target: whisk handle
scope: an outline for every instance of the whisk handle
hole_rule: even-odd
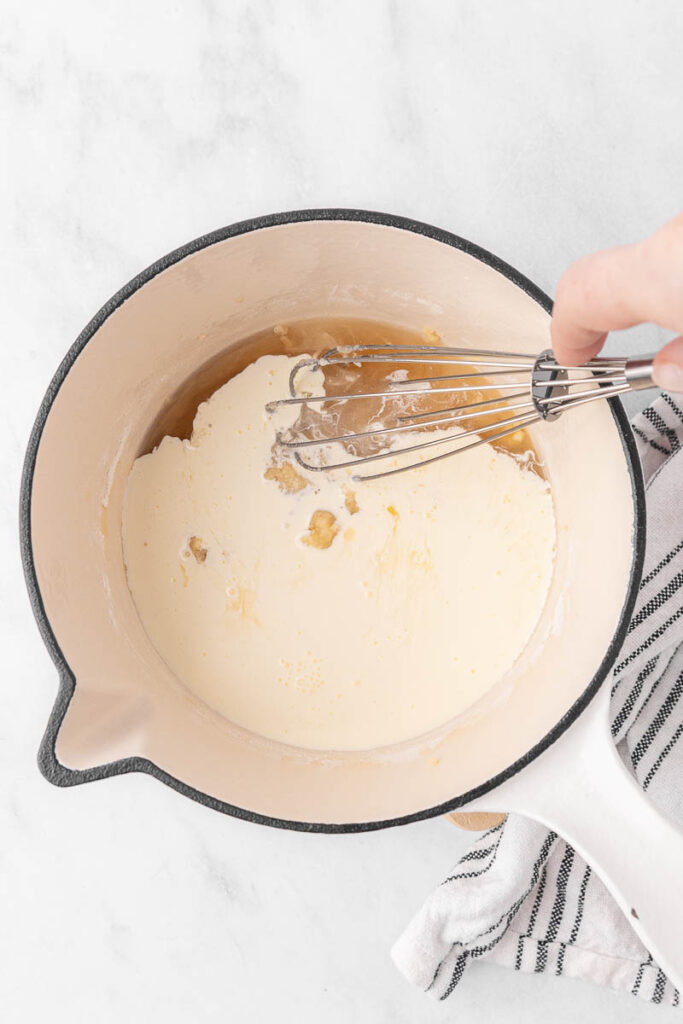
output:
[[[654,358],[650,356],[641,358],[627,360],[625,364],[624,371],[625,376],[631,390],[642,390],[654,387],[655,385],[653,378],[653,364]]]

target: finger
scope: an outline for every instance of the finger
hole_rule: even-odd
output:
[[[552,345],[559,363],[577,365],[596,355],[602,347],[608,331],[628,327],[641,321],[643,316],[638,299],[638,285],[643,273],[642,245],[632,245],[605,250],[583,258],[569,267],[559,282],[551,325]]]
[[[670,342],[660,350],[654,360],[653,375],[656,384],[665,391],[683,393],[683,335]]]
[[[626,328],[646,320],[677,331],[683,330],[683,213],[641,243],[609,249],[584,258],[571,266],[562,277],[558,286],[551,327],[553,345],[559,362],[575,365],[598,354],[608,331]]]

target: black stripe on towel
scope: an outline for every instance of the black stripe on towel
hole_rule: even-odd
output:
[[[663,972],[659,968],[652,998],[652,1002],[656,1004],[661,1004],[667,979]]]
[[[503,913],[496,922],[483,932],[480,939],[490,934],[504,924],[503,928],[486,946],[478,946],[463,952],[462,957],[480,957],[490,950],[499,942],[510,923],[538,881],[542,865],[544,866],[552,846],[557,838],[557,834],[551,831],[544,841],[533,867],[530,881],[526,889],[513,904],[508,911]],[[459,969],[460,956],[454,969],[449,985],[439,1000],[444,1000],[450,995],[462,976],[464,966]],[[436,971],[435,978],[439,970],[440,964]],[[456,946],[455,942],[450,951]]]
[[[558,871],[555,900],[552,908],[544,942],[538,946],[535,970],[536,974],[542,972],[547,968],[548,950],[547,944],[556,940],[562,921],[566,905],[567,888],[573,865],[575,853],[572,847],[567,845]]]
[[[477,878],[488,872],[495,862],[500,844],[500,837],[497,843],[482,852],[482,857],[492,853],[490,860],[478,870],[458,872],[444,880],[441,884],[445,885],[456,880]],[[471,856],[470,860],[479,859]],[[463,857],[460,864],[467,858]],[[479,851],[471,851],[473,854]]]
[[[496,842],[485,848],[471,850],[461,858],[459,863],[463,863],[476,860],[480,860],[492,853],[497,847],[498,843]]]
[[[650,769],[642,784],[644,789],[647,789],[664,761],[680,737],[683,733],[683,722],[682,720],[673,735],[659,754],[655,762]]]
[[[663,606],[680,589],[683,584],[683,570],[675,575],[660,591],[649,600],[633,618],[629,624],[628,631],[630,633],[639,626],[654,612]]]
[[[657,566],[648,573],[642,580],[640,586],[641,589],[649,584],[662,569],[668,565],[673,558],[683,549],[683,539],[659,562]]]
[[[641,962],[636,977],[632,991],[632,995],[637,995],[641,984],[644,971],[646,964]]]
[[[669,693],[650,724],[631,752],[631,762],[635,769],[668,718],[683,694],[683,672],[681,672]]]
[[[666,436],[669,429],[668,426],[662,416],[652,407],[648,407],[642,411],[643,416],[661,435]]]
[[[544,893],[547,880],[547,865],[544,865],[541,874],[535,899],[532,908],[527,929],[523,936],[520,936],[521,941],[518,947],[518,958],[523,954],[524,943],[523,941],[525,937],[531,937],[532,931],[540,908]]]
[[[578,936],[582,921],[585,904],[585,899],[587,888],[592,872],[591,866],[586,867],[580,890],[578,904],[577,913],[570,937],[570,942],[575,942]]]
[[[569,944],[573,944],[577,939],[582,921],[585,905],[586,895],[587,889],[592,872],[590,866],[586,866],[580,888],[575,919],[572,928],[569,940]],[[565,948],[564,943],[560,950],[556,971],[556,975],[562,975],[563,969]]]
[[[522,963],[524,951],[524,943],[525,937],[523,934],[519,934],[514,970],[520,971]]]
[[[653,959],[651,953],[648,953],[646,962],[641,962],[634,986],[631,993],[635,995],[638,993],[643,977],[645,969],[653,964]]]
[[[680,448],[680,443],[676,431],[668,425],[660,414],[652,407],[649,407],[643,410],[643,415],[654,428],[657,429],[662,437],[667,439],[670,445],[670,450],[672,454]]]
[[[683,422],[683,411],[674,401],[671,396],[667,393],[662,393],[661,397],[669,406],[679,419]]]
[[[614,670],[615,674],[620,672],[643,653],[665,633],[683,614],[683,606],[680,606],[677,610],[666,622],[662,624],[635,650],[630,653]]]
[[[461,979],[467,963],[468,955],[465,950],[457,959],[448,991],[442,998],[443,999],[449,995],[457,985]]]
[[[612,735],[616,736],[632,711],[643,688],[644,683],[653,671],[659,659],[659,655],[656,655],[648,661],[637,677],[632,689],[612,723],[611,730]]]
[[[631,427],[635,434],[654,449],[667,456],[671,454],[670,450],[665,448],[647,435],[644,431],[636,426]]]
[[[547,880],[547,866],[544,864],[541,874],[537,892],[532,909],[526,933],[527,936],[531,936],[542,900],[544,893]]]
[[[635,743],[635,733],[632,734],[636,723],[644,714],[648,706],[655,696],[659,694],[660,688],[662,684],[667,682],[667,674],[672,663],[678,652],[678,648],[674,648],[665,664],[662,665],[661,656],[657,656],[658,659],[657,664],[658,672],[657,677],[651,684],[649,690],[634,715],[632,721],[628,723],[626,732]]]

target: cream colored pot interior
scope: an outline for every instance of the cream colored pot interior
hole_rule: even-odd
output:
[[[451,246],[405,230],[362,222],[310,221],[263,228],[213,244],[158,274],[111,314],[77,358],[53,403],[39,446],[32,495],[32,537],[37,577],[48,620],[76,680],[75,692],[56,740],[57,758],[68,768],[86,768],[129,756],[143,756],[194,789],[258,814],[296,821],[342,823],[391,819],[438,805],[486,782],[530,750],[564,715],[592,679],[613,636],[625,599],[632,559],[633,506],[631,482],[619,434],[608,405],[597,402],[536,430],[534,438],[545,460],[556,504],[558,543],[554,580],[545,613],[525,654],[483,706],[437,733],[400,747],[357,753],[314,753],[281,746],[240,730],[198,702],[175,678],[148,641],[127,588],[121,545],[121,510],[127,475],[135,456],[148,445],[173,395],[188,398],[200,367],[238,368],[249,356],[236,346],[241,339],[276,323],[318,316],[363,317],[439,332],[447,344],[535,352],[548,346],[548,316],[531,297],[492,268]]]

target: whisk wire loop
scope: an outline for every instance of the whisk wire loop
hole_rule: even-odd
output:
[[[651,357],[631,360],[619,358],[595,358],[576,368],[558,364],[549,349],[539,355],[438,346],[413,346],[370,345],[335,347],[316,358],[301,359],[292,369],[289,380],[290,396],[268,403],[265,411],[272,413],[284,406],[326,410],[347,402],[381,400],[381,407],[364,429],[312,437],[295,425],[276,439],[282,450],[292,452],[299,465],[312,472],[329,471],[395,459],[399,464],[379,472],[356,474],[354,479],[373,480],[437,461],[488,443],[493,443],[543,420],[553,420],[570,409],[632,390],[653,387]],[[328,367],[354,367],[361,378],[364,364],[392,364],[385,384],[381,389],[332,391],[309,394],[297,388],[303,371],[323,371]],[[423,404],[443,396],[454,396],[455,405],[422,409]],[[317,451],[321,461],[312,463],[300,455],[302,449]],[[410,377],[410,368],[422,364],[428,371],[425,376]],[[329,448],[339,444],[347,457],[335,459]],[[415,433],[419,433],[414,444],[398,444]],[[420,403],[420,409],[406,409],[406,403]],[[427,454],[441,445],[447,449],[434,455]],[[431,430],[439,436],[424,437]],[[440,366],[449,372],[435,372]]]

